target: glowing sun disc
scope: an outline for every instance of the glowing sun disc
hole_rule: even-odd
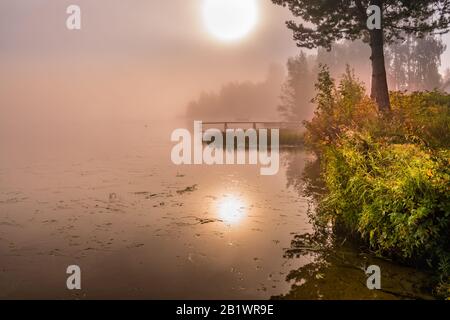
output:
[[[258,9],[256,0],[204,0],[203,5],[203,19],[206,27],[209,33],[219,39],[225,41],[231,41],[239,39],[245,36],[253,29],[257,22],[258,18]]]

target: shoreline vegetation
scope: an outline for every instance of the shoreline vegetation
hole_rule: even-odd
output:
[[[385,257],[404,264],[430,271],[435,275],[433,294],[439,298],[450,298],[450,148],[450,95],[438,91],[424,92],[390,92],[392,111],[385,114],[378,112],[375,103],[367,96],[363,85],[348,67],[340,82],[336,85],[326,66],[321,65],[316,86],[317,95],[314,101],[316,109],[313,119],[305,122],[304,144],[307,149],[315,153],[320,163],[321,178],[325,186],[325,194],[319,197],[317,211],[314,217],[315,222],[324,226],[331,223],[333,232],[361,241],[370,250],[381,257]]]

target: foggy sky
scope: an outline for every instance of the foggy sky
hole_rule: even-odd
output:
[[[64,110],[85,109],[106,109],[112,112],[119,112],[125,108],[139,116],[143,113],[150,117],[179,113],[189,100],[195,97],[203,90],[216,90],[225,82],[243,80],[257,81],[265,77],[269,64],[276,62],[283,64],[288,56],[295,54],[298,50],[291,39],[291,32],[285,28],[284,22],[288,16],[287,10],[274,6],[268,1],[260,0],[260,20],[255,30],[246,38],[236,43],[226,44],[216,40],[206,33],[201,17],[201,0],[173,0],[169,1],[143,0],[122,1],[118,0],[73,0],[69,1],[61,0],[1,0],[0,5],[0,57],[2,68],[3,104],[25,105],[31,101],[40,101],[47,108],[64,103]],[[65,26],[67,15],[65,11],[69,4],[78,4],[82,11],[82,31],[68,31]],[[17,93],[26,88],[26,96]]]
[[[40,121],[54,119],[55,124],[80,117],[79,121],[129,117],[153,119],[181,114],[188,101],[198,96],[203,90],[218,90],[222,84],[232,81],[258,81],[263,80],[271,63],[285,64],[287,58],[299,52],[284,21],[292,17],[287,9],[273,5],[270,0],[259,0],[260,16],[258,24],[251,34],[236,43],[222,43],[207,34],[201,18],[201,0],[95,0],[0,0],[0,7],[0,109],[3,126],[14,126],[18,116],[26,115],[32,123],[37,122],[35,115],[40,115]],[[66,9],[69,4],[78,4],[82,11],[82,31],[70,31],[65,28]],[[443,67],[450,65],[449,49],[443,57]]]

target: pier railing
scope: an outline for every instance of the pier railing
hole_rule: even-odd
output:
[[[300,122],[284,122],[262,121],[213,121],[209,122],[202,122],[203,125],[208,127],[213,125],[215,129],[223,129],[224,132],[229,128],[236,128],[239,124],[239,128],[246,129],[242,126],[247,126],[248,128],[252,128],[256,130],[259,129],[301,129],[304,125]]]

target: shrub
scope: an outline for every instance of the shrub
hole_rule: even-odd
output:
[[[434,148],[443,147],[450,148],[450,95],[441,93],[436,91],[431,92],[416,92],[409,94],[402,92],[392,92],[391,95],[393,119],[391,121],[395,126],[398,136],[411,137],[418,140],[422,143]]]
[[[449,162],[450,152],[446,150],[434,152],[414,144],[391,144],[375,142],[369,137],[353,132],[347,132],[341,139],[339,145],[328,148],[324,165],[325,179],[329,193],[321,203],[321,210],[330,216],[335,222],[344,224],[347,229],[358,233],[371,247],[380,253],[417,261],[427,261],[435,266],[450,253],[450,175]]]
[[[321,66],[316,87],[318,93],[314,101],[317,107],[312,120],[304,123],[307,130],[305,134],[305,143],[320,156],[327,146],[336,142],[343,130],[350,128],[356,130],[360,130],[376,120],[378,116],[376,106],[371,99],[365,95],[364,85],[355,78],[354,74],[347,65],[346,73],[345,73],[337,88],[334,81],[330,76],[327,66]]]

